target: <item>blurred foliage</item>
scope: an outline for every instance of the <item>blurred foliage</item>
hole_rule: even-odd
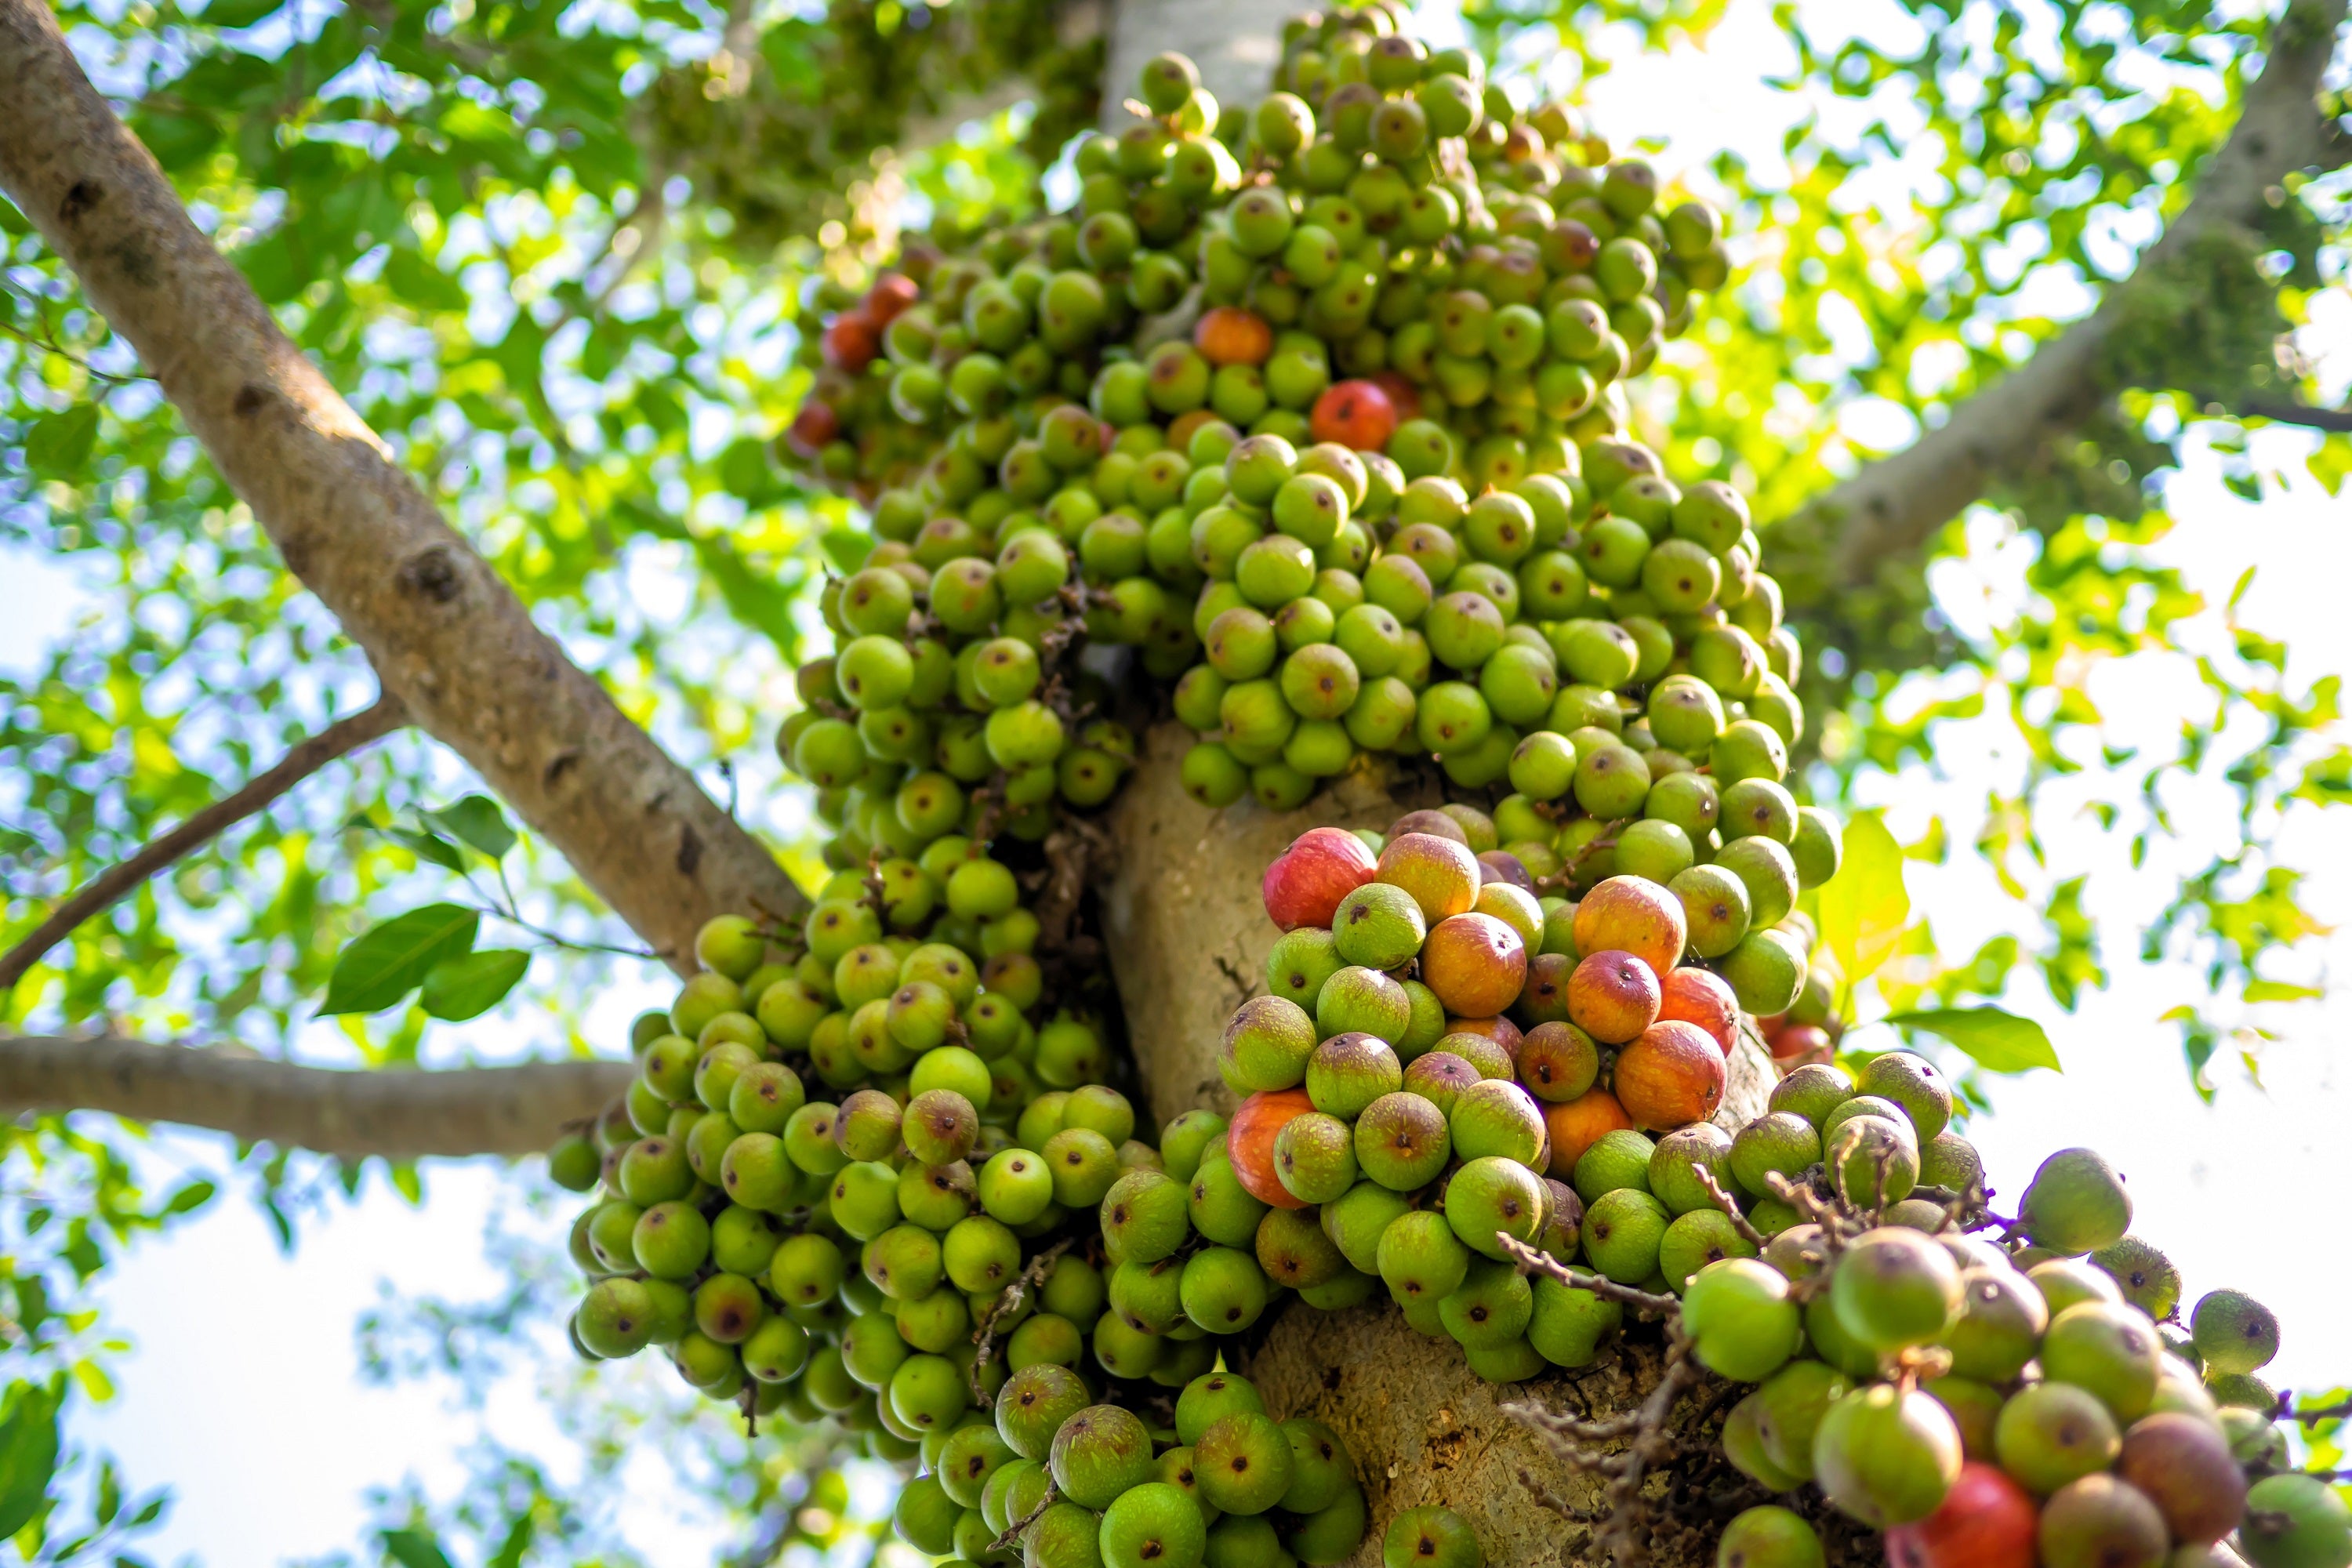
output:
[[[713,6],[699,0],[69,0],[57,8],[79,55],[290,332],[576,657],[780,847],[804,849],[805,817],[765,756],[842,503],[798,490],[766,453],[804,392],[798,325],[827,285],[857,285],[904,225],[1024,210],[1063,137],[1097,116],[1099,10],[1075,0]],[[2336,685],[2292,680],[2285,646],[2198,595],[2168,562],[2165,480],[2191,440],[2220,449],[2241,495],[2273,494],[2231,412],[2317,395],[2294,339],[2319,291],[2344,289],[2347,182],[2341,173],[2281,192],[2261,235],[2217,237],[2174,276],[2142,279],[2084,429],[1863,592],[1827,593],[1801,529],[1767,534],[1810,648],[1820,792],[1853,795],[1934,755],[1952,727],[2000,721],[2030,760],[1989,799],[1970,847],[2021,909],[2011,934],[1949,953],[1910,906],[1874,984],[1888,1009],[1959,1028],[1967,1004],[2034,984],[2067,1009],[2139,952],[2192,958],[2214,994],[2174,1013],[2193,1068],[2262,1044],[2258,1011],[2308,994],[2294,945],[2317,931],[2295,870],[2264,848],[2291,816],[2352,800]],[[2167,0],[1901,0],[1907,43],[1814,37],[1793,5],[1775,12],[1799,54],[1787,90],[1849,110],[1801,119],[1775,157],[1722,157],[1701,178],[1728,200],[1752,265],[1658,368],[1640,417],[1679,476],[1728,476],[1780,520],[1874,455],[1868,439],[1931,427],[2117,285],[2232,124],[2267,25],[2242,6]],[[0,675],[0,946],[36,925],[49,902],[373,693],[366,665],[293,580],[136,364],[15,211],[0,203],[0,547],[79,608],[30,669]],[[0,1002],[0,1030],[107,1026],[285,1051],[353,935],[436,898],[498,904],[545,960],[455,1046],[414,1005],[308,1035],[368,1065],[463,1058],[477,1038],[583,1052],[583,1004],[628,939],[567,869],[525,842],[501,854],[496,896],[421,840],[475,781],[423,738],[402,733],[332,767],[86,927]],[[383,1495],[371,1560],[404,1565],[637,1562],[604,1479],[648,1425],[741,1531],[746,1563],[875,1533],[830,1455],[677,1417],[660,1391],[568,1365],[537,1269],[559,1249],[542,1237],[492,1245],[514,1288],[489,1302],[389,1301],[362,1330],[374,1373],[480,1384],[519,1346],[565,1370],[562,1421],[592,1462],[568,1481],[480,1436],[462,1496]],[[106,1397],[116,1344],[88,1303],[89,1282],[129,1241],[205,1205],[212,1176],[145,1189],[163,1163],[130,1131],[41,1117],[0,1130],[0,1293],[14,1414]],[[1728,0],[1473,0],[1465,21],[1489,53],[1593,76],[1622,49],[1705,36]],[[2054,784],[2138,867],[2175,865],[2179,790],[2217,779],[2237,802],[2234,841],[2196,850],[2136,942],[2100,930],[2080,854],[2053,854]],[[157,1510],[68,1436],[38,1488],[32,1561],[120,1554]],[[2091,694],[2103,668],[2185,656],[2202,697],[2162,754],[2116,735]],[[290,1246],[303,1213],[356,1187],[359,1170],[253,1149],[236,1172]],[[2352,437],[2312,442],[2309,476],[2340,497]],[[1961,616],[1989,564],[2023,551],[2015,582]],[[1952,848],[1940,821],[1903,856],[1941,864]]]
[[[2137,256],[2189,202],[2204,162],[2228,136],[2281,6],[2188,4],[1946,5],[1901,0],[1899,19],[1775,7],[1800,68],[1780,88],[1810,104],[1773,156],[1721,154],[1700,182],[1727,202],[1750,263],[1662,361],[1640,419],[1679,474],[1725,476],[1749,491],[1812,664],[1804,685],[1823,791],[1877,800],[1869,781],[1935,759],[1960,725],[1993,715],[2030,761],[1987,801],[1976,847],[2039,939],[1941,955],[1926,923],[1885,988],[1895,1010],[2001,994],[2027,973],[2064,1010],[2110,978],[2078,866],[2090,828],[2123,841],[2135,871],[2179,830],[2170,805],[2189,781],[2221,781],[2235,801],[2236,834],[2184,871],[2136,945],[2145,958],[2186,957],[2205,973],[2210,996],[2172,1011],[2199,1093],[2220,1041],[2257,1047],[2265,1035],[2248,1005],[2297,999],[2312,961],[2286,950],[2324,929],[2299,902],[2300,877],[2266,849],[2291,812],[2342,803],[2352,765],[2337,734],[2336,683],[2291,679],[2284,645],[2237,621],[2237,598],[2212,605],[2168,562],[2166,485],[2191,441],[2221,452],[2229,487],[2250,500],[2284,488],[2245,456],[2258,410],[2318,402],[2323,390],[2294,337],[2320,291],[2345,292],[2352,179],[2339,169],[2276,191],[2258,232],[2210,232],[2165,268],[2135,272]],[[2087,418],[1912,557],[1889,560],[1860,588],[1828,581],[1829,526],[1804,506],[1880,452],[1936,426],[2112,293],[2124,322],[2097,363]],[[2192,658],[2202,693],[2167,755],[2122,736],[2090,695],[2117,662]],[[1723,5],[1633,0],[1573,8],[1553,23],[1570,71],[1602,73],[1627,22],[1648,40],[1705,35]],[[2352,437],[2312,437],[2308,477],[2340,496]],[[2011,545],[2024,546],[2022,583],[1985,591]],[[2046,840],[2063,780],[2067,843],[2056,857]]]

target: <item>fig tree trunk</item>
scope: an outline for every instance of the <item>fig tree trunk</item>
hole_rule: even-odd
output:
[[[1470,1373],[1457,1347],[1419,1336],[1392,1304],[1385,1302],[1328,1314],[1294,1301],[1253,1342],[1240,1369],[1257,1382],[1276,1416],[1307,1415],[1327,1423],[1347,1441],[1365,1488],[1374,1530],[1350,1563],[1379,1564],[1381,1530],[1402,1508],[1444,1503],[1477,1528],[1492,1564],[1600,1563],[1609,1558],[1598,1533],[1607,1479],[1570,1469],[1501,1405],[1527,1400],[1601,1419],[1636,1407],[1661,1377],[1664,1352],[1658,1327],[1635,1323],[1589,1368],[1497,1389]],[[1119,858],[1100,889],[1102,921],[1132,1049],[1155,1121],[1198,1105],[1230,1112],[1235,1100],[1215,1068],[1223,1021],[1241,999],[1264,989],[1263,963],[1276,933],[1259,900],[1263,868],[1303,830],[1320,824],[1384,829],[1401,812],[1436,802],[1435,790],[1365,775],[1344,776],[1297,812],[1276,816],[1249,801],[1214,812],[1189,798],[1178,779],[1189,732],[1172,722],[1156,726],[1110,819]],[[1654,1517],[1653,1561],[1667,1563],[1704,1561],[1722,1519],[1764,1496],[1715,1458],[1713,1441],[1690,1445],[1690,1468],[1661,1465],[1644,1486]],[[1774,1074],[1760,1045],[1743,1037],[1717,1121],[1729,1130],[1761,1113]],[[1676,1426],[1711,1435],[1728,1402],[1714,1397],[1722,1385],[1703,1383],[1675,1406]],[[1580,1521],[1546,1508],[1522,1475],[1535,1479]]]
[[[1660,1379],[1664,1361],[1655,1327],[1633,1327],[1591,1368],[1498,1390],[1470,1373],[1457,1348],[1422,1338],[1386,1301],[1331,1314],[1292,1302],[1255,1342],[1241,1370],[1257,1381],[1277,1416],[1312,1415],[1339,1433],[1354,1456],[1374,1525],[1350,1564],[1378,1565],[1384,1526],[1402,1509],[1443,1502],[1474,1522],[1494,1564],[1605,1562],[1597,1523],[1606,1510],[1606,1479],[1570,1470],[1501,1405],[1528,1399],[1604,1419],[1636,1406]],[[1337,781],[1299,811],[1276,816],[1249,801],[1213,813],[1185,795],[1178,775],[1189,732],[1170,722],[1156,726],[1111,817],[1118,858],[1100,894],[1108,952],[1140,1078],[1156,1121],[1198,1105],[1230,1112],[1234,1100],[1215,1069],[1223,1023],[1237,1003],[1263,988],[1263,961],[1276,933],[1260,903],[1259,880],[1265,865],[1305,828],[1323,824],[1382,829],[1402,811],[1437,803],[1433,786],[1356,773]],[[1189,54],[1222,104],[1247,103],[1263,93],[1280,52],[1280,24],[1305,6],[1233,0],[1118,0],[1109,34],[1104,98],[1106,129],[1120,128],[1140,65],[1163,49]],[[1711,1552],[1717,1516],[1762,1499],[1734,1472],[1712,1460],[1704,1476],[1661,1468],[1644,1488],[1654,1499],[1672,1497],[1652,1544],[1658,1562],[1700,1562]],[[1743,1040],[1717,1120],[1731,1129],[1761,1112],[1773,1074],[1760,1046]],[[1719,1423],[1720,1409],[1704,1386],[1675,1411],[1681,1424]],[[1580,1521],[1544,1506],[1523,1476],[1533,1478]],[[1710,1505],[1692,1482],[1725,1494]]]

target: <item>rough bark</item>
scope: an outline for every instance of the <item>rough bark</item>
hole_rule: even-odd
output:
[[[281,760],[234,792],[197,812],[73,892],[37,927],[0,958],[0,992],[10,988],[47,953],[79,926],[121,900],[139,885],[238,822],[259,814],[303,781],[334,761],[408,724],[407,711],[396,698],[380,696],[377,701],[297,743]]]
[[[628,1062],[557,1062],[442,1070],[323,1068],[120,1037],[0,1037],[0,1114],[83,1110],[228,1132],[240,1140],[353,1158],[374,1154],[394,1159],[530,1154],[547,1148],[568,1122],[593,1117],[625,1089],[634,1069]]]
[[[535,624],[520,601],[395,463],[389,449],[278,327],[236,268],[198,231],[153,160],[89,84],[40,0],[0,0],[0,185],[79,277],[87,296],[132,347],[296,574],[330,608],[417,723],[464,758],[635,929],[677,967],[689,968],[696,929],[718,911],[792,913],[802,901],[772,854],[742,829]]]
[[[2132,277],[2110,289],[2096,310],[2048,341],[2023,364],[1959,405],[1946,422],[1902,451],[1874,462],[1808,505],[1792,521],[1830,540],[1827,587],[1867,583],[1885,561],[1916,553],[1937,530],[2006,478],[2024,473],[2098,410],[2117,389],[2106,371],[2115,342],[2134,321],[2138,282],[2158,278],[2207,235],[2255,226],[2289,175],[2305,169],[2337,167],[2352,156],[2352,140],[2315,102],[2346,11],[2346,0],[2294,0],[2275,27],[2264,68],[2244,94],[2240,121],[2198,176],[2192,198],[2138,261]]]
[[[1102,126],[1114,134],[1134,121],[1122,105],[1136,93],[1141,67],[1159,52],[1174,51],[1188,55],[1198,67],[1204,85],[1222,105],[1247,105],[1264,94],[1281,57],[1280,28],[1286,20],[1310,8],[1294,0],[1114,0],[1102,94]]]
[[[1246,1362],[1277,1415],[1312,1415],[1346,1437],[1367,1490],[1375,1531],[1353,1562],[1366,1568],[1380,1562],[1380,1531],[1400,1509],[1442,1501],[1478,1525],[1490,1563],[1598,1563],[1591,1531],[1545,1510],[1519,1477],[1524,1468],[1579,1511],[1594,1508],[1600,1485],[1566,1470],[1525,1427],[1499,1412],[1501,1402],[1532,1397],[1604,1417],[1632,1406],[1657,1382],[1655,1344],[1634,1333],[1590,1369],[1500,1391],[1472,1375],[1456,1349],[1421,1339],[1388,1304],[1328,1315],[1294,1302]],[[1248,802],[1213,813],[1183,794],[1177,767],[1190,736],[1179,725],[1162,724],[1145,736],[1145,754],[1108,818],[1119,851],[1116,870],[1099,891],[1108,951],[1153,1118],[1162,1120],[1199,1104],[1229,1110],[1233,1101],[1214,1066],[1223,1022],[1238,1001],[1263,988],[1263,960],[1277,933],[1264,913],[1258,885],[1264,867],[1306,827],[1327,825],[1383,828],[1403,811],[1435,803],[1372,773],[1345,777],[1299,811],[1276,816]],[[1717,1121],[1730,1129],[1760,1113],[1774,1074],[1759,1041],[1742,1040]]]

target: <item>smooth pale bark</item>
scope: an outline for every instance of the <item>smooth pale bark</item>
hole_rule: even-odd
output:
[[[530,1154],[549,1147],[567,1123],[594,1117],[626,1088],[635,1068],[632,1063],[576,1061],[440,1070],[320,1068],[228,1053],[110,1037],[0,1037],[0,1114],[83,1110],[228,1132],[240,1140],[352,1158]]]
[[[1499,1391],[1472,1374],[1454,1343],[1424,1341],[1387,1301],[1328,1315],[1293,1300],[1240,1369],[1259,1382],[1276,1416],[1307,1415],[1328,1424],[1347,1441],[1368,1494],[1375,1532],[1351,1563],[1368,1568],[1380,1563],[1380,1531],[1402,1508],[1443,1502],[1474,1521],[1492,1563],[1595,1563],[1592,1532],[1541,1507],[1518,1475],[1524,1468],[1580,1511],[1598,1506],[1601,1483],[1564,1469],[1526,1427],[1500,1412],[1501,1403],[1531,1398],[1604,1418],[1636,1405],[1661,1371],[1655,1342],[1643,1338],[1606,1351],[1592,1366]],[[1160,1121],[1199,1104],[1229,1112],[1235,1101],[1215,1067],[1224,1020],[1243,998],[1265,991],[1264,958],[1278,933],[1264,910],[1259,884],[1265,867],[1307,827],[1328,825],[1384,830],[1402,812],[1435,803],[1434,796],[1391,795],[1376,772],[1345,778],[1299,811],[1276,816],[1248,801],[1214,813],[1186,796],[1176,775],[1190,733],[1171,722],[1145,736],[1145,755],[1109,816],[1120,858],[1100,894],[1106,942],[1152,1116]],[[1762,1113],[1774,1075],[1761,1044],[1748,1037],[1735,1052],[1718,1123],[1730,1130]]]
[[[194,226],[161,169],[82,75],[42,0],[0,1],[0,185],[75,273],[88,299],[130,344],[298,576],[329,607],[415,722],[457,753],[674,967],[690,971],[696,930],[719,911],[793,915],[803,902],[771,853],[738,825],[532,619],[519,597],[447,522],[379,438],[279,329],[243,276]]]
[[[1115,0],[1108,47],[1102,97],[1102,128],[1112,135],[1134,122],[1123,101],[1136,96],[1141,67],[1159,52],[1173,51],[1188,55],[1199,68],[1202,83],[1223,106],[1248,106],[1265,95],[1280,58],[1282,23],[1311,7],[1284,0]]]

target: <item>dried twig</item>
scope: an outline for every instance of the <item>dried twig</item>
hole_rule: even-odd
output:
[[[1007,1550],[1018,1543],[1023,1533],[1059,1500],[1058,1494],[1050,1485],[1036,1507],[1025,1515],[1011,1523],[1003,1534],[991,1543],[991,1552]]]
[[[1571,1468],[1610,1477],[1609,1507],[1597,1534],[1621,1568],[1633,1568],[1643,1560],[1642,1532],[1647,1515],[1640,1491],[1648,1468],[1671,1456],[1674,1439],[1668,1423],[1676,1402],[1703,1376],[1691,1352],[1691,1342],[1677,1315],[1667,1321],[1668,1348],[1662,1379],[1636,1410],[1598,1423],[1573,1417],[1530,1402],[1504,1404],[1500,1411],[1532,1429],[1554,1455]],[[1521,1478],[1550,1510],[1579,1522],[1586,1522],[1556,1500],[1523,1470]],[[1622,1448],[1601,1453],[1589,1445],[1623,1439]]]
[[[2352,1418],[2352,1399],[2342,1400],[2328,1405],[2298,1409],[2292,1405],[2292,1394],[2281,1394],[2281,1407],[2278,1418],[2291,1420],[2308,1425],[2334,1419]]]
[[[1007,1315],[1017,1310],[1030,1289],[1041,1287],[1061,1256],[1072,1247],[1074,1238],[1066,1238],[1037,1255],[1015,1279],[1009,1283],[983,1313],[971,1336],[978,1350],[968,1376],[976,1408],[986,1411],[993,1402],[982,1384],[982,1371],[992,1357],[996,1325]]]
[[[1005,814],[1004,792],[1007,781],[1003,771],[998,770],[989,781],[971,792],[970,799],[980,806],[971,841],[976,847],[986,847],[994,838]]]
[[[1068,944],[1069,930],[1091,875],[1108,868],[1116,856],[1116,846],[1103,827],[1085,818],[1066,815],[1045,840],[1044,848],[1050,868],[1045,889],[1035,905],[1039,921],[1038,947],[1056,952]]]
[[[1638,1531],[1643,1516],[1640,1489],[1648,1465],[1667,1457],[1671,1444],[1666,1422],[1679,1396],[1698,1381],[1701,1373],[1691,1356],[1692,1344],[1677,1316],[1668,1321],[1669,1350],[1664,1376],[1639,1411],[1640,1430],[1626,1449],[1628,1460],[1612,1484],[1610,1517],[1599,1533],[1621,1568],[1632,1568],[1643,1556]]]
[[[1972,1177],[1965,1189],[1947,1198],[1938,1198],[1937,1189],[1915,1189],[1913,1196],[1926,1196],[1930,1201],[1941,1201],[1945,1214],[1936,1229],[1938,1235],[1956,1229],[1964,1231],[1971,1227],[1962,1222],[1971,1212],[1980,1216],[1989,1209],[1989,1195],[1979,1174]]]
[[[1695,1163],[1692,1168],[1710,1199],[1729,1219],[1738,1234],[1761,1253],[1768,1241],[1741,1213],[1734,1201],[1703,1163]]]
[[[136,887],[228,828],[260,813],[324,766],[410,722],[401,700],[385,693],[373,703],[297,743],[281,760],[229,795],[203,808],[77,889],[43,922],[0,958],[0,992],[7,989],[74,930],[131,892]]]
[[[1538,1506],[1571,1523],[1588,1526],[1597,1522],[1600,1516],[1591,1515],[1577,1510],[1552,1491],[1527,1468],[1523,1466],[1517,1469],[1517,1478]]]
[[[1538,1249],[1504,1233],[1498,1233],[1496,1240],[1522,1274],[1538,1273],[1561,1284],[1655,1314],[1671,1317],[1678,1315],[1680,1303],[1675,1297],[1649,1292],[1617,1283],[1599,1275],[1583,1275]]]

